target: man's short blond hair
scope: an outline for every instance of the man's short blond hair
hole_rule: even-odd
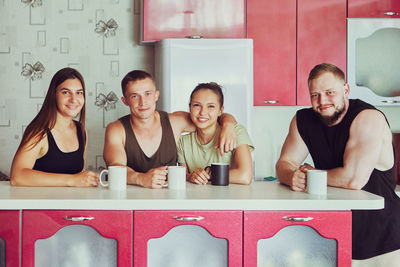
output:
[[[308,79],[308,87],[310,88],[311,81],[318,78],[319,77],[323,74],[327,72],[332,73],[335,77],[336,78],[344,82],[345,84],[345,75],[343,71],[335,65],[327,63],[323,63],[316,65],[310,72]]]

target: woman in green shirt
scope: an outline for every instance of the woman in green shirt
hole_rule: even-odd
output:
[[[191,119],[196,127],[196,131],[181,137],[178,146],[178,160],[179,164],[187,167],[187,180],[197,184],[206,184],[210,178],[210,168],[204,169],[212,163],[230,163],[229,178],[229,183],[246,184],[250,184],[253,176],[252,159],[251,152],[254,148],[246,129],[240,125],[235,125],[235,131],[237,135],[237,148],[231,152],[221,155],[216,148],[218,142],[218,138],[221,128],[218,119],[221,115],[224,109],[222,88],[216,83],[213,82],[209,83],[200,83],[191,93],[189,106]]]

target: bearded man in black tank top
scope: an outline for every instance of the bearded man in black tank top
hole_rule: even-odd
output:
[[[121,99],[124,104],[130,108],[130,114],[108,125],[106,130],[103,156],[107,166],[119,165],[120,166],[127,166],[127,183],[141,186],[149,188],[161,188],[166,180],[167,170],[167,166],[176,165],[177,161],[177,153],[176,144],[183,132],[190,132],[196,130],[190,119],[189,113],[185,112],[175,112],[171,114],[156,110],[156,103],[159,97],[159,92],[156,88],[153,78],[149,73],[139,70],[135,70],[128,73],[123,79],[121,83],[123,96]],[[236,136],[234,128],[237,121],[229,114],[224,114],[221,120],[223,130],[221,132],[219,146],[220,153],[232,151],[236,146]]]
[[[282,149],[280,157],[276,165],[276,171],[280,182],[289,186],[293,191],[305,191],[307,170],[314,167],[303,163],[306,158],[310,153],[316,168],[327,170],[328,176],[328,185],[350,189],[360,189],[385,197],[385,209],[376,211],[352,211],[352,252],[353,264],[371,264],[375,266],[378,261],[386,266],[397,266],[400,261],[400,198],[395,194],[394,165],[394,156],[392,144],[392,135],[387,121],[383,113],[361,100],[349,100],[349,86],[345,82],[344,73],[334,65],[324,63],[314,67],[310,73],[308,81],[312,108],[299,110],[291,121],[289,132]]]

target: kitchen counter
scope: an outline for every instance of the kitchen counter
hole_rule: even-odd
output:
[[[13,209],[66,209],[89,210],[341,210],[364,209],[383,209],[384,201],[382,197],[360,190],[349,190],[338,188],[328,187],[328,194],[324,196],[316,196],[301,192],[291,191],[288,187],[276,182],[254,182],[249,186],[239,185],[219,186],[207,185],[203,186],[187,183],[186,191],[176,191],[165,188],[161,189],[150,189],[129,185],[126,192],[115,192],[100,187],[92,188],[44,187],[13,187],[7,182],[0,182],[0,210]]]

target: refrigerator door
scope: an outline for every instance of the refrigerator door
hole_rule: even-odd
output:
[[[222,86],[224,97],[224,112],[233,115],[239,123],[243,125],[248,131],[251,137],[252,131],[253,89],[253,39],[164,39],[155,45],[155,76],[157,89],[160,90],[160,98],[158,104],[158,108],[167,112],[182,111],[189,111],[189,100],[190,94],[198,83],[215,82]]]

